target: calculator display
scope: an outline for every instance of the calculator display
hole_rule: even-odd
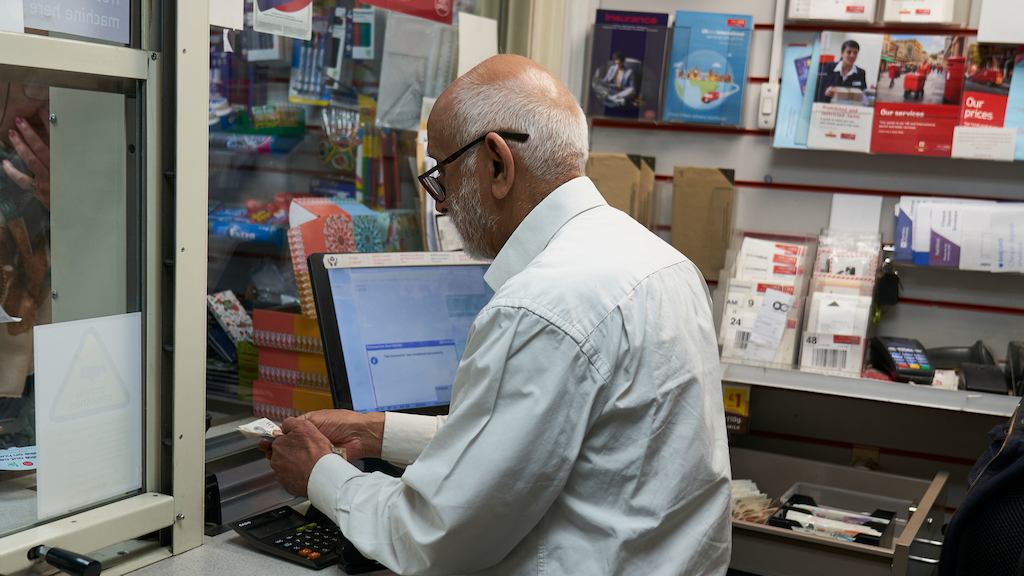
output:
[[[284,516],[261,525],[249,528],[248,530],[252,536],[258,539],[263,539],[283,530],[296,528],[306,523],[301,517],[291,516]]]

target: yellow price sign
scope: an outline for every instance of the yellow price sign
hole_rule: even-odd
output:
[[[749,417],[750,411],[750,386],[746,385],[741,385],[723,384],[723,401],[726,414],[733,414],[745,417]]]

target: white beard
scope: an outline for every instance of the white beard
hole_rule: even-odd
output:
[[[460,181],[458,187],[458,192],[449,199],[449,213],[453,224],[463,239],[464,251],[472,257],[480,259],[493,259],[497,254],[493,253],[487,242],[488,230],[494,229],[499,219],[497,215],[489,215],[485,212],[480,195],[479,187],[473,177],[472,162],[467,160],[459,170]]]

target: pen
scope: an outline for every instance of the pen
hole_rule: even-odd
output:
[[[296,40],[295,43],[296,53],[293,57],[294,68],[292,82],[292,86],[297,96],[302,90],[302,73],[304,69],[305,57],[305,52],[303,44],[301,41]]]

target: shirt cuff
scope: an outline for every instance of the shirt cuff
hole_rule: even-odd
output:
[[[436,433],[438,428],[438,421],[436,417],[430,416],[390,412],[386,412],[385,417],[384,432],[382,441],[381,458],[387,461],[403,466],[413,463]]]
[[[327,454],[317,461],[311,473],[307,486],[308,498],[312,505],[332,519],[336,518],[336,511],[338,507],[337,497],[339,488],[348,480],[362,473],[340,456],[335,454]]]

